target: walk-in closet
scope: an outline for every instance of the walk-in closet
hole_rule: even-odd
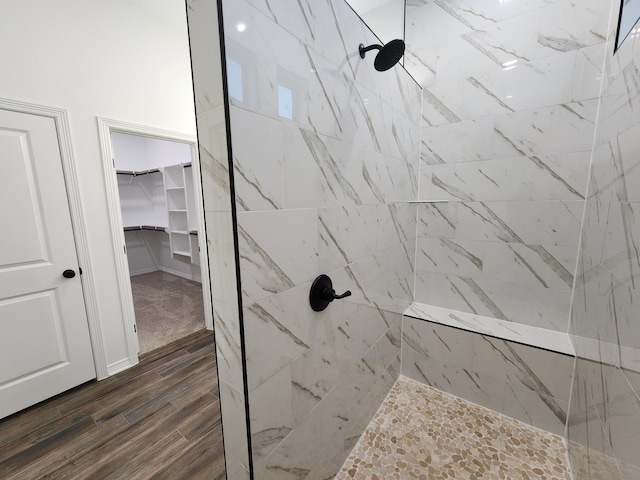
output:
[[[125,133],[111,132],[111,142],[118,182],[118,189],[125,243],[134,307],[139,349],[141,355],[205,328],[200,253],[198,237],[199,213],[194,188],[198,178],[192,166],[192,148],[191,144]]]

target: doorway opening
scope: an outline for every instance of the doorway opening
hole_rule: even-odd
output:
[[[113,238],[122,243],[123,261],[119,264],[118,273],[123,303],[131,306],[124,315],[130,325],[131,364],[136,363],[138,357],[201,330],[213,328],[209,287],[200,173],[195,140],[177,134],[161,133],[139,126],[124,127],[118,122],[99,119],[106,159],[111,159],[108,187],[115,190],[110,206],[114,229]]]

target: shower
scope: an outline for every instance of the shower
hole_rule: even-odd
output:
[[[359,45],[359,51],[361,58],[365,58],[366,52],[377,48],[379,51],[374,61],[374,66],[377,71],[385,71],[393,67],[400,59],[403,56],[405,48],[405,44],[403,40],[399,39],[393,39],[385,45],[380,45],[374,44],[366,47],[362,44]]]

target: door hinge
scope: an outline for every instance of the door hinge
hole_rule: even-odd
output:
[[[79,274],[82,275],[83,273],[83,271],[81,267],[78,267],[79,271]]]
[[[134,332],[137,333],[137,327],[135,323],[134,326]]]
[[[115,158],[112,158],[112,163],[114,170],[115,168]]]
[[[123,246],[124,253],[126,256],[127,252],[126,249],[126,245]]]

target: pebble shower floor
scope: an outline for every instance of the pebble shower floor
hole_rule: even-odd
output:
[[[446,479],[485,480],[570,480],[565,446],[562,438],[406,378],[400,377],[337,475],[335,480],[365,479],[369,480],[406,479],[435,480]]]

